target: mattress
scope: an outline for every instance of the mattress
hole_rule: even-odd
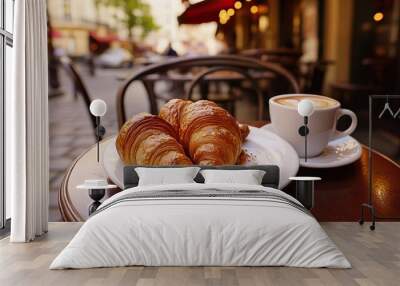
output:
[[[316,220],[297,200],[277,189],[262,186],[231,184],[192,184],[134,187],[121,192],[106,200],[99,208],[84,224],[72,240],[50,265],[51,269],[106,267],[114,267],[140,265],[149,266],[276,266],[311,267],[350,268],[350,263],[327,235]]]

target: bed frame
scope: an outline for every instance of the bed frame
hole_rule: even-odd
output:
[[[266,187],[278,188],[279,184],[279,167],[275,165],[256,165],[252,166],[232,165],[227,165],[225,166],[199,166],[202,170],[209,169],[232,170],[262,170],[266,171],[262,181],[262,185]],[[134,166],[124,166],[124,189],[135,187],[138,185],[139,177],[135,170],[136,167],[152,167],[150,166],[143,166],[138,165]],[[198,183],[203,183],[204,179],[200,173],[194,179]],[[155,168],[178,168],[184,166],[158,166]]]

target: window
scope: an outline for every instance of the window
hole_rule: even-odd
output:
[[[4,136],[5,128],[5,118],[4,114],[5,112],[4,107],[6,98],[10,96],[11,88],[10,84],[11,80],[11,70],[13,65],[11,53],[12,51],[13,42],[14,0],[0,0],[0,228],[4,229],[7,221],[10,217],[10,194],[6,192],[4,185],[4,173],[5,167],[4,157],[5,153],[4,146],[5,134]]]

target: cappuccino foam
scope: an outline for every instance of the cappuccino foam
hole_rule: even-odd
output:
[[[279,104],[282,105],[290,107],[297,108],[299,102],[305,99],[310,100],[313,104],[315,109],[320,109],[333,107],[337,105],[337,103],[335,100],[324,97],[314,96],[286,96],[288,97],[283,97],[275,99],[274,101]]]

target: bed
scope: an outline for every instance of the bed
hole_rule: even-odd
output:
[[[275,166],[248,166],[200,167],[204,169],[225,169],[249,170],[254,169],[266,171],[260,185],[203,183],[204,179],[200,172],[195,178],[196,183],[143,186],[138,186],[139,177],[135,165],[124,168],[124,178],[125,190],[104,201],[100,207],[84,224],[72,240],[50,265],[50,269],[112,267],[138,265],[151,266],[276,266],[350,268],[350,264],[342,253],[330,239],[312,215],[294,198],[277,189],[279,182],[279,168]]]

